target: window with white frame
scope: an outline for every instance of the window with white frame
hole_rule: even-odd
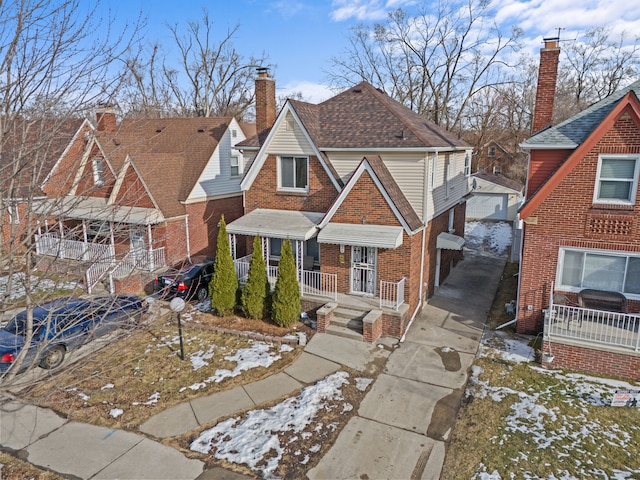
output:
[[[606,155],[599,158],[596,183],[594,195],[594,203],[625,204],[635,204],[638,179],[638,161],[639,157],[635,156],[621,155]]]
[[[284,190],[307,191],[308,187],[308,157],[284,156],[279,156],[279,188]]]
[[[8,203],[7,208],[9,219],[9,223],[13,224],[17,224],[20,223],[19,213],[18,206],[16,203]]]
[[[578,292],[585,288],[619,292],[631,295],[640,295],[640,253],[636,254],[617,252],[560,248],[558,268],[556,279],[557,288],[565,291]]]
[[[93,170],[94,184],[97,186],[102,186],[104,183],[104,163],[103,165],[104,160],[102,156],[98,155],[93,158]]]
[[[488,156],[493,157],[497,156],[496,155],[496,148],[495,146],[492,146],[488,147]]]
[[[465,177],[469,177],[470,176],[471,168],[471,156],[470,152],[465,154],[464,173]]]
[[[239,158],[237,155],[232,155],[230,158],[230,168],[231,176],[238,176],[241,174]]]

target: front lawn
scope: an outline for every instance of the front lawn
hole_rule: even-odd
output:
[[[239,325],[235,318],[219,319],[208,313],[194,310],[183,315],[182,327],[185,359],[181,361],[177,322],[174,314],[160,316],[132,331],[120,331],[122,338],[111,345],[76,363],[21,393],[25,399],[54,410],[73,420],[114,428],[134,430],[147,419],[166,408],[199,396],[207,395],[261,379],[284,369],[298,357],[302,350],[295,345],[282,344],[221,333],[208,328],[217,323],[227,324],[230,330]],[[257,328],[263,325],[272,333],[278,332],[264,322],[254,322]],[[252,324],[242,321],[242,328],[247,329]]]

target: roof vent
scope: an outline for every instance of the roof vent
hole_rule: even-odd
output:
[[[362,89],[360,88],[354,88],[353,91],[355,93],[361,93],[362,91]]]
[[[203,127],[199,127],[197,131],[200,133],[201,133],[205,132],[205,128]]]

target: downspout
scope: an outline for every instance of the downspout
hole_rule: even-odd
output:
[[[188,220],[188,213],[185,217],[185,233],[186,241],[187,253],[187,257],[191,262],[190,245],[189,227]]]
[[[422,232],[421,253],[420,283],[419,286],[419,299],[415,310],[412,315],[403,335],[400,340],[401,344],[405,341],[407,332],[408,332],[415,318],[423,305],[423,288],[425,252],[425,241],[427,226],[427,219],[428,192],[431,187],[429,172],[429,165],[428,156],[425,156],[424,176],[425,180],[424,184],[425,188],[423,199],[423,219],[424,227]]]

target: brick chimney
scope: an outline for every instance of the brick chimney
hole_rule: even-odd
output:
[[[552,121],[555,94],[560,50],[559,44],[559,38],[544,38],[545,45],[540,51],[540,61],[532,130],[535,133],[551,125]]]
[[[272,127],[275,121],[276,115],[276,107],[275,80],[270,76],[268,68],[260,66],[257,70],[257,78],[255,79],[256,123],[256,130],[258,134],[265,129]]]
[[[116,115],[113,107],[108,105],[100,105],[96,110],[97,130],[103,132],[111,133],[116,131],[117,127]]]

